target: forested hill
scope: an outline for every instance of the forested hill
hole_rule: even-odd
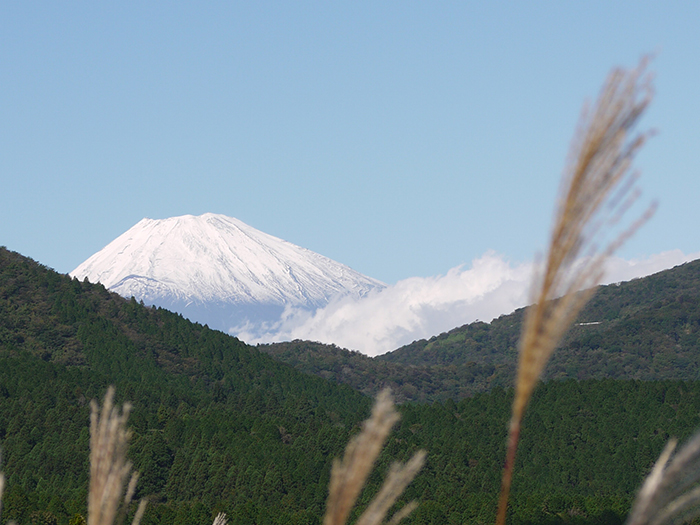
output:
[[[583,311],[546,369],[545,379],[575,379],[598,378],[658,380],[700,380],[700,261],[695,261],[654,275],[615,285],[601,286]],[[514,376],[517,357],[517,346],[524,308],[487,323],[477,322],[463,326],[427,340],[421,340],[376,358],[371,358],[332,346],[300,341],[261,346],[261,350],[302,370],[349,385],[370,395],[385,385],[391,386],[401,400],[422,401],[457,399],[498,386],[510,386]]]
[[[102,398],[109,384],[116,385],[118,399],[132,401],[134,408],[130,423],[135,432],[131,451],[137,469],[144,473],[139,483],[140,495],[149,495],[152,502],[146,522],[160,518],[169,523],[178,515],[188,523],[211,523],[210,514],[214,508],[238,509],[231,516],[249,522],[273,508],[282,523],[318,519],[325,500],[331,459],[340,454],[351,431],[369,412],[371,400],[345,386],[307,375],[276,361],[228,335],[190,322],[176,314],[128,301],[98,285],[71,279],[0,247],[0,446],[2,450],[2,467],[9,481],[3,504],[3,519],[15,518],[21,524],[37,521],[29,514],[38,508],[62,518],[82,511],[86,500],[89,400]]]
[[[547,369],[547,378],[570,378],[671,379],[700,380],[700,259],[644,278],[617,284],[599,287],[592,299],[578,317]],[[420,340],[378,358],[389,362],[416,365],[436,365],[489,363],[496,367],[513,368],[524,308],[511,314],[502,316],[488,324],[478,322],[463,326],[427,340]]]
[[[426,365],[408,365],[371,358],[360,353],[321,343],[300,340],[264,345],[258,345],[258,349],[300,370],[329,380],[348,385],[365,394],[373,396],[383,388],[390,386],[398,402],[422,402],[443,401],[449,399],[458,400],[478,392],[486,391],[494,386],[507,384],[505,378],[499,378],[498,382],[489,379],[494,368],[490,365],[483,366],[463,365],[434,366]]]
[[[323,513],[332,458],[340,455],[350,435],[369,412],[370,400],[347,387],[301,373],[224,334],[187,321],[175,314],[126,301],[97,285],[69,279],[15,253],[0,248],[0,444],[7,481],[0,524],[13,520],[22,525],[78,525],[85,514],[87,478],[89,399],[102,397],[108,384],[116,384],[119,399],[133,402],[131,456],[140,475],[137,495],[150,497],[143,525],[185,525],[210,523],[218,511],[227,512],[231,524],[318,524]],[[620,525],[641,482],[670,435],[685,439],[700,422],[700,382],[590,381],[550,381],[537,389],[525,420],[513,488],[510,524]],[[361,499],[366,504],[393,460],[407,460],[419,447],[428,450],[427,463],[402,500],[417,499],[421,505],[406,524],[492,524],[504,452],[505,436],[512,391],[497,388],[454,402],[400,406],[402,416]]]

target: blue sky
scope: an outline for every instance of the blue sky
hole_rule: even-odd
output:
[[[637,159],[645,200],[658,199],[661,205],[655,217],[619,254],[629,260],[673,250],[700,252],[697,226],[700,222],[700,156],[697,152],[700,116],[700,2],[364,2],[334,2],[96,3],[2,2],[0,12],[0,243],[66,273],[146,216],[155,219],[185,214],[224,213],[259,229],[315,251],[389,284],[411,277],[444,274],[461,263],[467,265],[492,250],[513,264],[530,261],[546,244],[558,181],[583,100],[594,98],[611,66],[634,67],[643,54],[655,52],[656,97],[641,126],[659,130]]]

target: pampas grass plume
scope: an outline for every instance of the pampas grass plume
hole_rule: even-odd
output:
[[[227,516],[225,513],[221,512],[219,513],[218,513],[214,520],[212,525],[227,525],[228,521]]]
[[[4,475],[1,471],[0,474],[0,518],[2,515],[2,500],[5,483],[5,479]]]
[[[662,525],[686,522],[700,515],[700,432],[697,432],[674,457],[673,452],[677,444],[675,438],[669,441],[636,497],[626,525]]]
[[[389,389],[385,389],[378,395],[370,418],[364,422],[362,432],[348,443],[342,460],[335,460],[332,469],[326,510],[323,525],[344,525],[367,479],[392,427],[399,419],[399,415],[395,410]],[[378,525],[382,523],[389,509],[421,468],[425,459],[425,451],[419,451],[405,465],[394,464],[379,492],[359,519],[357,525]],[[415,508],[416,504],[409,504],[396,513],[391,523],[397,523]]]
[[[94,399],[91,403],[90,434],[90,482],[88,496],[88,525],[113,525],[122,521],[134,494],[138,474],[132,473],[125,492],[125,483],[131,471],[131,464],[126,458],[127,447],[131,432],[125,427],[132,406],[125,403],[120,413],[117,407],[113,407],[114,388],[110,387],[106,393],[101,411]],[[138,525],[145,509],[146,503],[144,499],[140,503],[133,521],[133,525]]]
[[[653,205],[635,222],[604,248],[600,248],[608,230],[612,228],[639,194],[632,188],[636,175],[629,172],[633,158],[649,135],[641,134],[629,138],[630,133],[652,98],[650,78],[645,72],[647,60],[643,59],[637,68],[629,72],[619,69],[611,72],[593,109],[584,108],[572,145],[563,178],[561,192],[546,260],[533,285],[532,307],[528,308],[519,345],[519,360],[501,492],[496,523],[504,525],[515,457],[522,419],[533,390],[547,362],[563,335],[592,294],[604,271],[604,262],[654,211]]]

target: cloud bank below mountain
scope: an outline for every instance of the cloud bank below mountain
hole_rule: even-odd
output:
[[[417,339],[427,338],[476,320],[488,321],[528,304],[530,279],[533,271],[533,263],[511,263],[502,256],[491,251],[473,261],[470,268],[454,267],[444,275],[423,278],[417,277],[406,279],[386,288],[373,291],[361,298],[346,297],[333,301],[327,306],[313,312],[290,307],[286,309],[280,321],[267,327],[264,336],[257,336],[243,326],[232,329],[232,333],[251,344],[303,339],[331,343],[373,356],[394,350]],[[700,253],[686,255],[678,249],[653,255],[645,259],[630,260],[614,257],[608,261],[606,276],[601,284],[625,281],[644,276],[699,258]]]

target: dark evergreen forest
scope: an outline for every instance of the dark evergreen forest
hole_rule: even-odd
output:
[[[89,400],[102,398],[108,385],[115,384],[119,400],[133,403],[130,457],[141,474],[137,496],[150,498],[144,524],[210,523],[216,512],[226,511],[232,523],[317,524],[323,514],[331,463],[369,412],[372,398],[345,385],[299,371],[227,335],[190,322],[176,314],[123,299],[98,285],[71,279],[6,249],[0,249],[0,445],[7,482],[1,521],[15,520],[21,525],[77,525],[86,512]],[[514,524],[563,523],[613,525],[622,522],[637,489],[670,435],[686,439],[700,423],[700,382],[626,377],[623,366],[613,359],[616,378],[548,381],[539,385],[526,418],[514,481],[510,521]],[[428,450],[427,464],[404,495],[404,502],[415,498],[422,504],[407,523],[492,523],[505,448],[506,427],[512,393],[507,385],[493,385],[481,392],[423,403],[403,403],[401,417],[361,500],[367,502],[392,460],[407,460],[418,447]],[[690,380],[698,373],[691,339],[698,325],[682,285],[658,305],[659,319],[650,310],[632,303],[620,306],[618,311],[641,316],[638,324],[616,324],[620,337],[637,329],[639,355],[648,350],[643,330],[669,325],[675,331],[679,321],[663,312],[688,311],[679,339]],[[601,340],[613,336],[600,327]],[[577,352],[597,350],[579,345]],[[565,345],[579,337],[574,332]]]

